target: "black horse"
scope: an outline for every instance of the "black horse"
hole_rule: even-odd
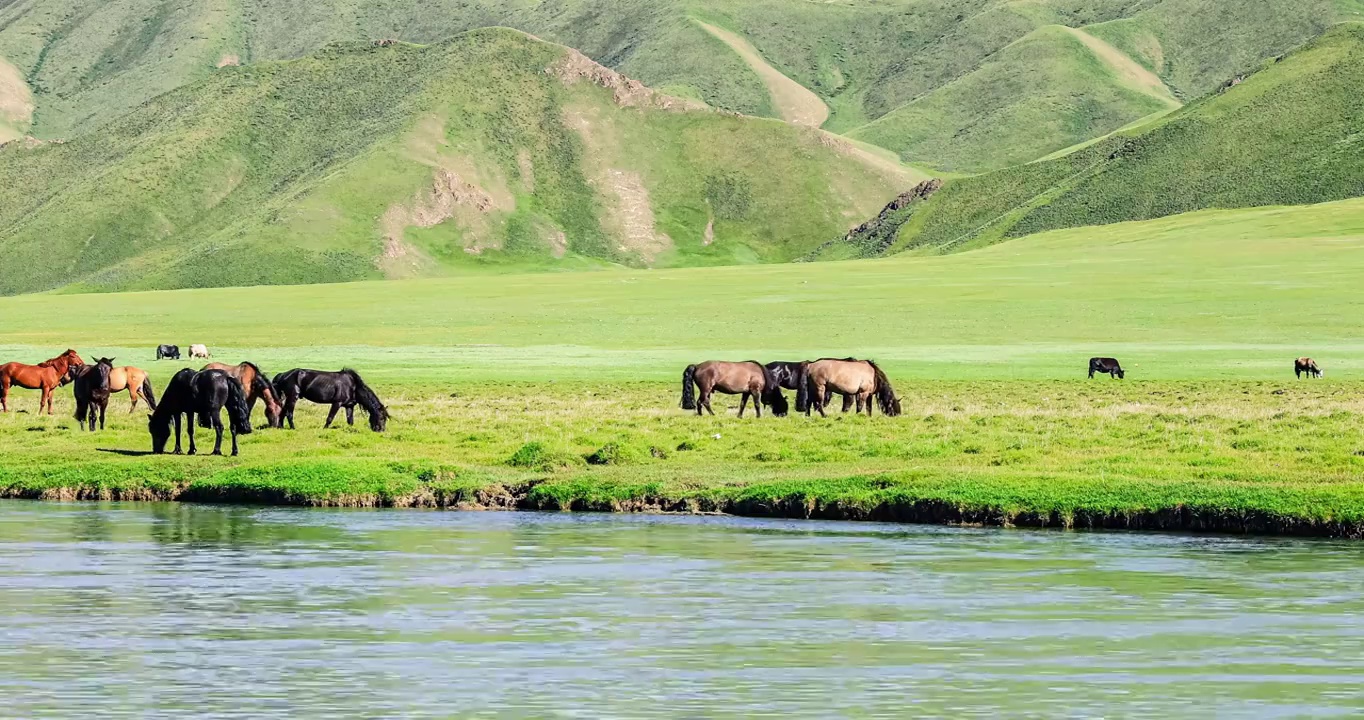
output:
[[[369,415],[370,427],[375,432],[384,432],[389,413],[381,401],[354,370],[347,368],[334,372],[297,368],[275,376],[272,383],[282,399],[281,428],[286,419],[290,428],[294,430],[294,411],[299,398],[320,404],[330,404],[331,408],[324,426],[329,428],[339,410],[345,407],[347,424],[354,425],[353,413],[355,405],[360,404]]]
[[[94,432],[96,423],[96,408],[98,408],[99,429],[104,429],[106,411],[111,392],[109,379],[112,368],[113,358],[99,358],[94,365],[74,366],[72,371],[74,375],[73,390],[76,403],[75,419],[82,428],[88,426],[88,430]]]
[[[1117,359],[1109,357],[1095,357],[1090,359],[1089,366],[1088,376],[1091,380],[1096,373],[1103,374],[1109,374],[1111,378],[1121,379],[1125,377],[1125,374]]]
[[[158,346],[156,353],[156,360],[169,359],[174,359],[179,360],[181,356],[178,345],[163,344]]]
[[[172,422],[175,430],[175,454],[181,453],[181,414],[185,416],[189,441],[189,455],[197,454],[194,434],[195,418],[201,427],[214,429],[216,434],[213,455],[221,455],[223,428],[220,412],[226,406],[230,425],[233,457],[238,454],[237,436],[251,433],[250,419],[244,391],[240,381],[219,370],[207,370],[199,372],[186,368],[176,373],[165,390],[159,404],[149,419],[149,430],[152,438],[154,454],[164,453]]]

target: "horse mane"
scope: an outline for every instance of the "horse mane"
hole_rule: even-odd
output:
[[[880,406],[882,413],[888,416],[894,416],[900,414],[895,409],[896,398],[893,389],[886,375],[873,360],[864,360],[873,370],[876,383],[876,393],[877,401]]]
[[[251,390],[255,391],[263,389],[269,392],[272,397],[277,397],[278,395],[272,382],[257,365],[250,361],[243,361],[240,365],[248,367],[253,370],[255,379],[252,384]]]
[[[386,411],[385,407],[378,397],[364,381],[357,372],[349,368],[343,368],[339,373],[349,376],[356,385],[356,400],[371,416]]]
[[[169,382],[159,402],[151,415],[150,421],[163,426],[170,423],[173,416],[189,407],[194,393],[192,381],[197,372],[187,368],[177,372]]]

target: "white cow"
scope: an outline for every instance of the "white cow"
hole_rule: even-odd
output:
[[[190,358],[210,358],[211,356],[206,346],[202,344],[191,344],[189,350]]]

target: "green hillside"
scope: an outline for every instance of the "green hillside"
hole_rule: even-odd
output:
[[[782,123],[723,114],[652,92],[568,50],[507,29],[479,30],[433,46],[355,44],[329,47],[299,61],[222,68],[205,81],[159,97],[100,130],[61,144],[0,149],[0,176],[32,180],[0,185],[0,294],[60,288],[105,290],[319,282],[423,276],[507,266],[569,268],[615,263],[654,266],[782,261],[797,257],[879,208],[907,179],[880,157],[874,164],[835,138]]]
[[[1318,40],[1278,61],[1271,61],[1240,84],[1209,95],[1173,113],[1057,158],[951,182],[913,212],[890,251],[913,249],[936,252],[960,250],[1046,230],[1161,217],[1201,209],[1313,203],[1364,195],[1364,24],[1346,22],[1330,30]]]
[[[211,76],[217,66],[298,58],[333,42],[387,38],[430,44],[471,29],[495,25],[514,27],[578,49],[598,61],[667,93],[700,99],[715,107],[767,117],[780,115],[762,78],[730,47],[703,28],[702,22],[731,31],[750,42],[771,66],[817,94],[831,109],[826,129],[844,133],[905,108],[905,116],[927,122],[904,139],[880,129],[872,132],[898,151],[923,147],[963,166],[983,166],[1005,137],[1028,137],[1027,121],[1055,110],[1044,146],[1054,150],[1090,132],[1103,133],[1137,117],[1133,99],[1057,48],[1042,68],[998,67],[1008,48],[1048,25],[1082,28],[1154,71],[1182,97],[1195,97],[1231,76],[1307,40],[1333,22],[1358,16],[1359,0],[1307,0],[1298,4],[1267,0],[951,0],[847,0],[835,4],[779,0],[563,0],[554,4],[489,0],[314,0],[237,0],[228,4],[206,0],[24,0],[0,3],[0,56],[17,68],[34,93],[34,134],[44,138],[72,137],[117,118],[158,94]],[[939,118],[929,111],[950,106],[964,87],[978,88],[968,107]],[[984,148],[949,138],[967,123]]]
[[[926,94],[852,133],[852,137],[898,151],[902,156],[946,171],[977,172],[1028,162],[1053,151],[1115,130],[1134,120],[1179,105],[1154,76],[1144,86],[1122,74],[1127,68],[1115,65],[1086,46],[1081,34],[1064,26],[1046,26],[1009,45],[972,72]]]

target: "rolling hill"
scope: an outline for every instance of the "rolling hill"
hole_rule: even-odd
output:
[[[305,3],[281,0],[106,0],[11,0],[0,3],[0,57],[16,68],[33,92],[32,132],[42,138],[72,138],[113,120],[159,94],[210,77],[218,66],[299,58],[333,42],[386,38],[430,44],[477,27],[507,25],[571,47],[658,90],[748,115],[783,117],[782,95],[789,87],[767,75],[737,48],[749,47],[774,72],[808,90],[827,106],[826,129],[846,134],[855,131],[917,162],[920,150],[946,168],[994,169],[1100,135],[1144,116],[1152,106],[1131,84],[1094,65],[1094,53],[1081,53],[1054,28],[1084,28],[1082,39],[1106,47],[1117,64],[1144,67],[1179,99],[1198,97],[1224,80],[1314,37],[1333,22],[1361,17],[1360,0],[1239,0],[846,0],[834,4],[784,0],[563,0],[553,3],[486,0],[317,0]],[[1025,61],[1040,54],[1038,68],[1001,63],[1008,58]],[[1039,138],[1031,137],[1037,118],[1046,118]],[[738,40],[729,44],[712,29]]]
[[[793,259],[847,228],[916,178],[911,173],[816,129],[717,112],[692,101],[662,95],[596,64],[579,53],[508,29],[485,29],[429,46],[359,43],[331,46],[296,61],[223,67],[201,82],[162,95],[94,132],[34,149],[17,143],[0,149],[0,176],[30,181],[0,184],[0,294],[54,289],[101,290],[305,283],[428,276],[501,268],[575,268],[617,263],[640,266],[728,264]]]
[[[1054,158],[950,182],[926,200],[899,212],[895,220],[903,223],[893,244],[866,246],[892,253],[907,250],[938,253],[962,250],[1043,231],[1162,217],[1202,209],[1319,203],[1364,195],[1364,23],[1341,23],[1294,53],[1267,62],[1263,68],[1174,112]],[[849,247],[834,245],[819,254],[819,258],[848,257]]]

